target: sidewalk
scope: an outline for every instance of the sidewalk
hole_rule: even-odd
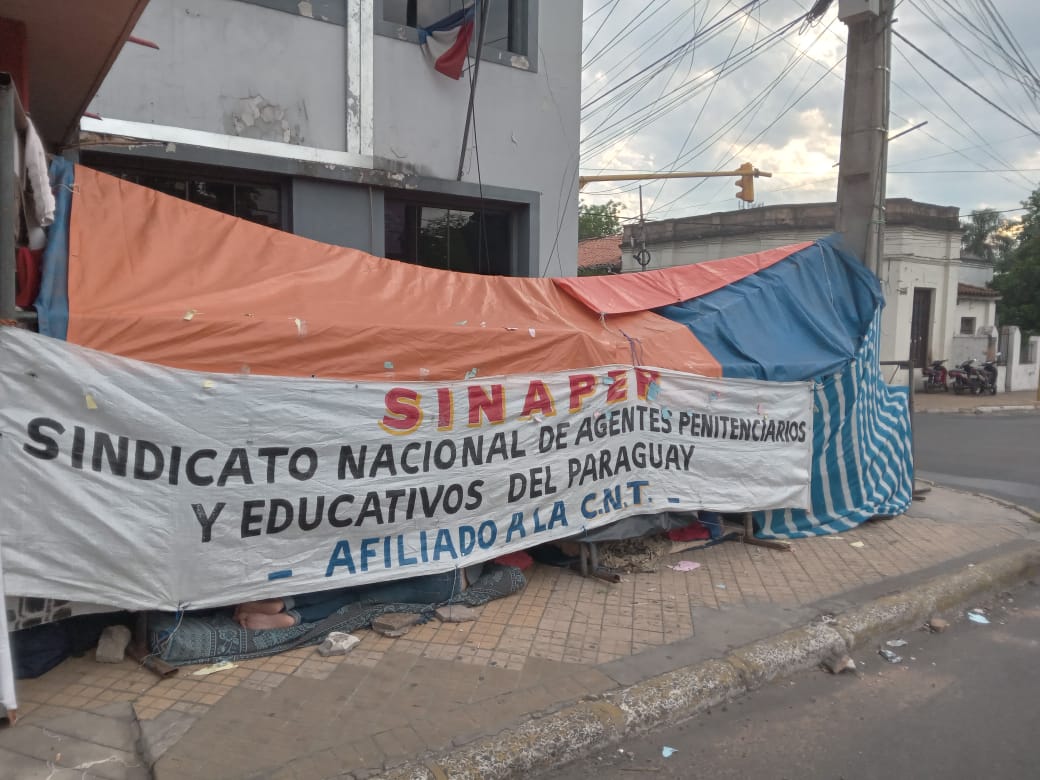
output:
[[[952,392],[926,393],[919,391],[914,394],[915,411],[919,413],[958,412],[966,413],[1004,410],[1007,407],[1040,409],[1035,389],[1026,391],[1000,392],[991,396],[957,395]]]
[[[844,535],[793,541],[793,553],[730,543],[666,558],[656,573],[626,575],[618,585],[539,565],[528,571],[530,583],[523,593],[485,605],[476,623],[419,625],[402,638],[390,639],[362,630],[360,646],[346,657],[322,659],[312,647],[238,665],[237,670],[194,678],[189,667],[162,681],[131,663],[101,666],[88,657],[70,660],[38,680],[20,681],[21,715],[18,726],[0,731],[0,778],[11,757],[38,764],[40,777],[138,777],[142,769],[110,748],[126,749],[125,737],[95,739],[95,758],[67,757],[70,731],[89,742],[89,722],[112,727],[93,712],[110,713],[117,702],[131,702],[137,718],[139,762],[152,763],[158,779],[235,778],[305,779],[369,775],[427,753],[441,753],[586,696],[595,695],[722,654],[732,648],[914,584],[993,553],[1040,541],[1040,527],[1020,512],[985,498],[936,487],[904,517],[870,523]],[[684,574],[665,567],[681,559],[697,561],[701,568]],[[76,773],[62,774],[60,767],[78,767]]]

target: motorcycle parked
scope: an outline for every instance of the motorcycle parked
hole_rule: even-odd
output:
[[[977,372],[979,377],[982,381],[978,391],[979,395],[984,394],[995,395],[997,391],[996,387],[997,375],[996,360],[991,360],[983,363],[982,367]]]
[[[930,367],[922,369],[924,380],[924,391],[928,393],[941,391],[945,392],[949,392],[948,378],[949,372],[944,365],[946,359],[933,361]]]
[[[996,395],[997,369],[995,360],[987,361],[980,367],[976,367],[976,360],[972,358],[960,364],[948,373],[952,381],[954,393],[959,395],[966,392],[978,395],[987,394]]]
[[[952,387],[955,394],[960,395],[966,393],[975,393],[979,383],[977,379],[978,370],[974,367],[975,359],[971,358],[949,371],[949,377],[952,382]]]

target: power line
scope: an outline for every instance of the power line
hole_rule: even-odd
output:
[[[1040,138],[1040,132],[1026,124],[992,101],[910,41],[903,35],[893,28],[892,33],[919,54],[954,80],[1000,113]]]
[[[975,170],[971,169],[963,170],[890,170],[889,173],[894,174],[954,174],[977,173],[991,173],[1014,172],[1024,173],[1029,172],[1040,172],[1040,168],[1008,168],[1004,169],[991,169]]]
[[[608,124],[603,123],[589,135],[581,140],[586,143],[596,138],[592,150],[586,150],[586,154],[594,154],[612,144],[621,138],[632,135],[680,105],[693,94],[708,87],[711,81],[699,80],[692,85],[681,85],[667,93],[667,99],[661,107],[654,108],[660,99]],[[742,50],[736,60],[726,67],[725,71],[716,72],[717,66],[709,72],[716,78],[731,74],[750,62],[758,55],[799,23],[801,18],[790,23],[773,35],[757,43]],[[643,113],[634,126],[630,121],[639,116]],[[624,130],[611,130],[624,127]]]
[[[582,47],[582,56],[594,41],[621,1],[622,0],[614,0],[614,4],[610,9],[605,17],[601,21],[599,25],[587,43]]]
[[[583,112],[594,104],[626,85],[639,76],[654,68],[661,63],[673,57],[679,52],[691,45],[704,35],[716,29],[728,20],[734,17],[739,13],[752,7],[766,0],[751,0],[739,10],[726,17],[716,25],[702,32],[697,34],[640,70],[632,76],[618,84],[601,93],[580,108]]]
[[[746,150],[750,145],[754,143],[773,127],[818,85],[835,68],[844,62],[846,58],[842,56],[832,67],[829,71],[824,73],[786,107],[773,121],[757,134],[735,153],[729,155],[727,159],[721,163],[717,170],[721,170],[727,163]],[[661,207],[667,208],[690,193],[692,189]],[[657,209],[656,203],[648,213],[654,213]]]

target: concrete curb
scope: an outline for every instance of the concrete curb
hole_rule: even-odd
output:
[[[982,414],[998,412],[1021,411],[1034,411],[1040,409],[1040,404],[1021,404],[1017,405],[998,405],[984,406],[950,409],[915,409],[915,414]]]
[[[868,602],[825,621],[806,625],[739,648],[721,659],[713,659],[652,678],[593,699],[583,701],[432,758],[398,766],[378,776],[386,780],[503,780],[552,769],[585,753],[606,747],[624,737],[663,724],[687,718],[758,688],[779,677],[815,668],[830,656],[860,648],[880,635],[926,621],[931,615],[952,609],[971,599],[1015,584],[1040,568],[1040,544],[1030,542],[1024,549],[996,556],[933,579],[905,591]]]
[[[1022,505],[984,493],[978,492],[974,492],[970,495],[990,500],[1006,508],[1020,512],[1033,521],[1040,523],[1040,513],[1026,506]]]

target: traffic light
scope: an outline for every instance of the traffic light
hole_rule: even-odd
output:
[[[738,169],[742,174],[736,184],[738,191],[736,197],[748,203],[752,203],[755,199],[754,192],[754,166],[750,163],[744,163]]]

